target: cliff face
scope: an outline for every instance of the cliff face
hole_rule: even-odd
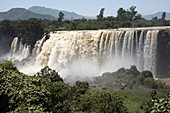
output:
[[[170,77],[170,30],[162,30],[159,32],[158,39],[158,43],[157,47],[158,45],[157,49],[158,47],[157,57],[158,61],[157,59],[157,70],[156,68],[158,75],[158,77]]]
[[[12,36],[0,35],[0,56],[1,56],[8,53],[10,50],[10,48],[13,38]]]

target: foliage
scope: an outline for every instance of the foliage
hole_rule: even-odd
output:
[[[100,11],[99,15],[97,15],[97,19],[100,20],[101,20],[105,17],[103,16],[105,8],[102,8]]]
[[[6,60],[2,62],[5,62],[0,64],[0,69],[5,70],[7,69],[12,70],[16,70],[16,68],[12,62],[13,61],[10,61]]]
[[[2,35],[6,35],[9,36],[7,35],[12,36],[15,34],[15,31],[12,25],[12,22],[8,20],[3,20],[1,23],[0,30],[0,34]]]
[[[127,10],[127,16],[129,20],[135,20],[137,12],[135,9],[136,9],[136,6],[132,6],[128,9],[130,10]]]
[[[163,12],[162,15],[162,20],[165,20],[166,16],[166,12]]]
[[[158,19],[157,15],[156,17],[153,17],[152,20],[157,20]]]
[[[7,48],[3,53],[9,51],[11,42],[12,42],[13,38],[17,36],[22,42],[24,44],[28,44],[31,49],[30,53],[31,52],[37,40],[42,39],[43,35],[48,33],[52,31],[67,30],[88,30],[109,29],[115,29],[119,27],[138,27],[159,26],[169,26],[170,24],[170,20],[160,19],[146,20],[141,17],[143,16],[139,14],[136,10],[136,6],[131,6],[130,8],[126,10],[123,8],[119,8],[117,12],[117,17],[109,16],[110,17],[106,17],[102,16],[104,15],[105,8],[102,8],[97,16],[97,19],[84,19],[86,18],[71,20],[64,20],[64,13],[60,12],[58,20],[44,20],[32,18],[27,20],[14,20],[16,21],[4,20],[0,21],[0,44],[5,44],[6,48]],[[165,12],[164,14],[163,18],[167,16]]]
[[[62,21],[64,18],[64,13],[60,11],[59,13],[58,22],[62,22]]]
[[[18,112],[29,111],[34,111],[34,110],[38,112],[42,111],[45,112],[52,112],[50,111],[56,112],[60,112],[60,113],[69,111],[69,104],[68,102],[69,98],[69,94],[68,85],[67,85],[62,82],[56,82],[54,79],[52,83],[50,79],[44,78],[43,79],[37,76],[30,77],[21,73],[16,70],[16,68],[3,68],[5,64],[1,64],[0,69],[1,69],[0,74],[1,75],[0,80],[1,85],[0,88],[0,100],[4,99],[6,105],[1,105],[0,108],[1,112],[12,111]]]
[[[46,66],[42,69],[40,69],[42,70],[35,75],[35,76],[39,76],[41,78],[47,79],[51,82],[63,82],[63,80],[56,71],[51,69],[47,66]]]
[[[123,20],[121,21],[128,19],[126,18],[127,14],[126,16],[126,10],[122,8],[119,8],[117,12],[117,19],[119,20]]]
[[[76,81],[74,86],[72,88],[73,96],[77,97],[76,98],[80,96],[80,95],[84,95],[87,90],[88,90],[89,86],[88,82],[86,82]]]
[[[117,14],[117,20],[122,21],[129,21],[142,19],[142,17],[139,13],[138,15],[136,9],[135,11],[136,7],[137,6],[132,6],[126,11],[125,9],[121,8],[118,9]]]
[[[123,101],[117,93],[114,93],[110,91],[102,91],[98,89],[94,90],[89,89],[89,85],[88,82],[83,82],[77,81],[74,86],[68,86],[70,85],[64,83],[62,78],[58,75],[58,73],[48,67],[43,68],[41,71],[34,76],[28,76],[22,73],[20,73],[10,61],[6,61],[6,62],[0,64],[0,103],[1,101],[0,108],[0,112],[3,113],[7,112],[12,113],[21,113],[26,112],[33,113],[31,112],[38,113],[46,113],[50,112],[59,113],[78,112],[80,111],[89,112],[87,111],[94,112],[121,112],[126,112],[126,109],[123,104]],[[95,104],[88,104],[88,102],[93,103]],[[99,102],[101,102],[99,106],[98,105]],[[85,109],[88,108],[90,109]]]
[[[168,97],[161,98],[157,97],[157,92],[155,91],[151,93],[151,97],[148,102],[145,103],[142,107],[144,112],[149,113],[169,113],[170,111],[170,95],[168,95]]]
[[[76,110],[81,111],[87,113],[126,113],[127,111],[128,110],[124,107],[123,102],[123,101],[117,93],[113,93],[109,91],[105,90],[97,90],[91,89],[93,90],[88,90],[85,94],[80,96],[79,101],[77,103],[78,109]]]
[[[36,19],[28,19],[30,20],[26,20],[20,21],[18,20],[15,26],[16,32],[16,36],[20,38],[18,39],[21,39],[23,44],[26,44],[31,46],[31,50],[32,50],[37,40],[41,39],[44,33],[44,29],[41,22],[43,21]]]
[[[96,80],[92,83],[98,88],[108,89],[111,90],[116,91],[121,95],[124,100],[124,104],[127,108],[130,113],[142,112],[141,106],[147,101],[149,100],[149,98],[150,92],[151,92],[156,89],[159,94],[160,97],[165,96],[169,91],[170,93],[170,88],[163,83],[163,82],[159,80],[155,80],[151,72],[146,70],[147,71],[139,72],[135,66],[131,66],[131,68],[129,69],[120,68],[118,71],[110,73],[108,72],[103,74],[102,76],[95,78]]]

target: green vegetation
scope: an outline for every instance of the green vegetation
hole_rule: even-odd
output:
[[[99,20],[103,20],[104,18],[104,12],[105,8],[102,8],[100,11],[99,15],[97,15],[97,19]]]
[[[142,19],[142,17],[139,13],[138,15],[136,9],[135,11],[136,7],[137,6],[132,6],[126,11],[125,9],[121,8],[118,9],[117,14],[117,20],[124,21],[130,21],[135,20]]]
[[[140,73],[134,65],[129,69],[120,68],[117,72],[111,73],[104,73],[102,77],[97,77],[95,83],[97,88],[90,88],[88,82],[81,82],[79,81],[75,82],[75,85],[71,86],[68,84],[64,83],[63,79],[60,77],[56,71],[52,70],[47,66],[39,72],[33,76],[28,76],[18,71],[11,61],[6,61],[0,64],[0,112],[3,113],[9,112],[10,113],[21,113],[25,112],[44,113],[48,113],[52,112],[59,113],[66,113],[70,112],[75,113],[128,113],[137,113],[135,112],[143,113],[143,112],[147,113],[152,112],[160,113],[165,113],[169,112],[170,108],[170,97],[165,97],[170,90],[170,88],[164,84],[159,81],[152,79],[152,73],[148,71],[144,71]],[[151,86],[152,82],[158,86],[156,87]],[[150,77],[149,82],[147,81]]]
[[[146,106],[144,107],[143,105],[149,101],[151,97],[150,96],[151,93],[156,90],[158,94],[158,97],[165,97],[170,91],[170,87],[165,85],[165,83],[164,83],[159,80],[154,80],[153,77],[152,73],[150,71],[146,71],[140,72],[137,70],[135,66],[131,66],[131,68],[129,69],[120,68],[117,72],[109,73],[105,73],[101,76],[96,78],[95,82],[93,82],[97,88],[101,89],[105,89],[115,91],[119,93],[117,94],[120,94],[124,100],[125,105],[127,108],[129,113],[134,113],[138,112],[140,113],[145,111]]]
[[[9,20],[4,20],[0,21],[0,45],[4,44],[6,49],[5,52],[9,52],[11,42],[13,38],[17,36],[22,42],[24,44],[30,45],[32,51],[33,48],[37,40],[38,40],[43,37],[44,34],[47,34],[52,31],[67,30],[88,30],[109,29],[116,29],[120,27],[138,27],[159,26],[166,26],[170,25],[170,20],[165,20],[166,16],[166,13],[163,13],[161,19],[154,18],[153,20],[147,20],[143,19],[141,15],[136,10],[136,6],[131,6],[130,8],[126,10],[122,8],[119,8],[117,12],[117,16],[115,17],[111,16],[107,17],[104,17],[104,14],[105,8],[102,8],[97,16],[97,19],[89,20],[84,18],[75,20],[64,20],[64,16],[65,16],[63,12],[60,12],[58,16],[59,16],[57,21],[57,19],[53,20],[44,20],[32,18],[27,20],[13,20],[15,21]],[[0,51],[1,53],[5,53],[3,52]]]
[[[159,98],[156,91],[153,91],[151,94],[151,98],[149,98],[149,100],[143,104],[142,108],[144,109],[144,112],[148,113],[152,112],[150,113],[169,113],[170,111],[170,95],[167,96],[169,97]]]
[[[105,90],[94,89],[90,89],[87,82],[83,82],[77,81],[74,86],[69,86],[68,84],[64,83],[62,78],[58,74],[58,73],[48,67],[46,67],[40,71],[40,72],[33,76],[28,76],[24,74],[19,72],[14,65],[9,61],[0,64],[0,100],[1,104],[0,105],[0,112],[3,113],[9,112],[10,113],[22,113],[26,112],[33,113],[31,112],[38,113],[48,113],[52,112],[57,113],[80,112],[89,113],[96,112],[118,113],[116,112],[126,113],[127,110],[123,103],[123,99],[118,94],[111,91]]]
[[[148,113],[149,112],[169,112],[170,108],[169,109],[170,103],[169,101],[170,97],[165,97],[170,91],[169,87],[159,80],[155,80],[151,72],[147,71],[139,72],[134,65],[129,69],[120,68],[117,72],[111,73],[105,73],[100,77],[96,77],[96,81],[91,83],[78,81],[72,86],[63,82],[63,80],[55,70],[51,70],[48,66],[43,68],[42,70],[33,76],[28,76],[24,74],[19,72],[12,62],[7,61],[0,64],[0,112],[3,113],[7,112],[16,113],[30,112],[41,113],[55,112],[56,113],[66,113],[70,112],[77,113],[123,113],[130,112],[128,113],[144,112]],[[165,19],[167,13],[163,13],[162,19],[144,20],[140,14],[136,11],[136,7],[132,6],[127,10],[120,8],[117,13],[117,17],[104,17],[104,8],[101,9],[99,15],[97,15],[98,20],[88,20],[84,18],[70,21],[68,20],[63,21],[64,17],[61,11],[59,16],[59,20],[50,21],[50,20],[31,19],[27,20],[20,20],[12,21],[6,20],[0,21],[0,44],[4,44],[3,40],[12,41],[13,37],[17,36],[21,40],[23,44],[31,45],[31,50],[37,41],[46,33],[53,31],[60,30],[83,30],[106,29],[122,27],[138,27],[157,26],[161,26],[170,25],[170,21]],[[89,88],[93,83],[96,88]],[[7,53],[10,48],[11,47],[5,47]],[[155,89],[157,93],[157,97],[153,95],[155,91]],[[167,42],[166,37],[163,41]],[[164,30],[169,32],[169,29]]]
[[[166,16],[166,12],[163,12],[162,17],[163,20],[165,20]]]
[[[58,22],[62,22],[62,21],[64,18],[64,13],[60,11],[59,14]]]

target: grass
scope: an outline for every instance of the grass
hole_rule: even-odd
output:
[[[131,113],[142,113],[141,105],[142,106],[148,99],[149,101],[150,96],[150,92],[153,90],[149,90],[139,86],[137,86],[132,89],[119,91],[119,93],[124,99],[124,103],[127,108],[128,108],[128,112]]]
[[[159,83],[159,81],[155,81],[155,80],[150,78],[150,79],[149,83],[142,83],[141,81],[142,73],[134,74],[135,71],[127,69],[122,69],[118,71],[113,73],[107,73],[103,74],[103,76],[98,77],[96,84],[97,88],[103,88],[118,92],[124,99],[124,103],[127,108],[129,113],[143,113],[141,106],[150,99],[150,97],[151,93],[155,90],[157,91],[159,97],[165,97],[170,91],[170,86],[168,86],[162,83],[162,87],[160,87],[160,86],[155,89],[150,85],[152,83]],[[164,81],[170,85],[170,78],[168,79],[163,79]],[[126,84],[124,86],[121,84]],[[148,79],[148,77],[145,78]],[[123,88],[121,87],[123,86]]]

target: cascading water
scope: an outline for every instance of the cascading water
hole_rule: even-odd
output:
[[[30,46],[26,44],[24,46],[21,42],[20,40],[20,43],[18,37],[15,37],[12,42],[11,44],[10,55],[10,60],[12,56],[12,59],[16,59],[21,60],[27,58],[30,54]]]
[[[13,43],[12,41],[10,52],[12,55],[16,53],[17,48],[18,44],[18,37],[16,37],[13,39]]]
[[[157,58],[156,60],[157,48],[157,36],[159,31],[157,30],[155,31],[148,31],[146,35],[146,38],[144,44],[144,70],[149,70],[153,72],[153,74],[156,74],[156,64]]]
[[[160,30],[97,30],[95,31],[59,31],[48,34],[50,35],[49,39],[45,40],[45,37],[40,40],[36,43],[32,53],[32,55],[35,59],[35,65],[42,66],[42,67],[47,65],[59,71],[68,68],[73,68],[69,66],[76,63],[78,66],[76,67],[78,72],[83,62],[89,63],[87,68],[91,66],[95,67],[95,71],[91,74],[109,71],[114,71],[122,67],[128,67],[132,65],[136,65],[139,70],[151,70],[156,76],[157,41],[157,37]],[[24,45],[21,53],[22,53],[23,58],[27,58],[29,56],[30,50],[28,45]],[[15,38],[11,46],[11,51],[13,52],[17,51],[13,47],[15,44],[16,39]],[[77,62],[81,62],[78,65]]]

